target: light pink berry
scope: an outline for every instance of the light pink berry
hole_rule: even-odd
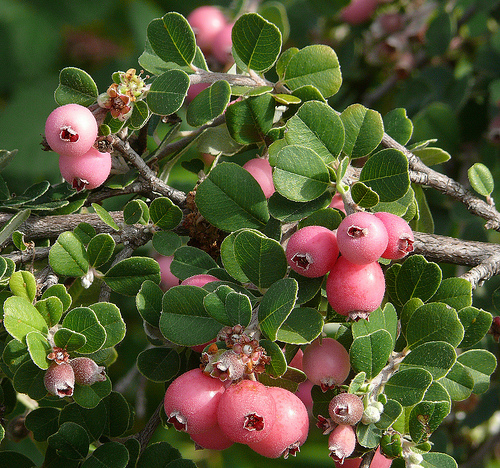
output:
[[[188,103],[192,101],[199,93],[210,86],[210,83],[197,83],[190,85],[190,86],[187,92],[186,100]]]
[[[187,19],[193,30],[195,32],[197,44],[204,53],[210,53],[212,50],[213,44],[215,37],[218,33],[227,23],[225,16],[219,9],[213,6],[202,6],[192,11],[188,16]]]
[[[269,435],[264,439],[258,442],[248,443],[249,447],[259,454],[269,458],[277,458],[282,456],[286,459],[290,455],[295,455],[300,450],[300,446],[306,441],[308,435],[309,425],[309,420],[307,410],[304,404],[296,395],[285,389],[278,387],[269,387],[268,390],[273,397],[276,405],[276,419]]]
[[[51,112],[46,121],[45,128],[45,137],[51,149],[61,155],[69,157],[81,156],[87,152],[93,145],[97,136],[98,128],[97,123],[91,111],[86,107],[76,104],[67,104],[57,108]]]
[[[221,65],[226,65],[233,62],[232,49],[232,28],[235,23],[229,23],[222,28],[217,34],[214,38],[212,46],[212,53]]]
[[[400,259],[404,257],[409,253],[413,251],[414,237],[413,232],[407,222],[398,216],[387,212],[378,212],[373,214],[383,222],[388,234],[388,242],[386,250],[382,253],[381,257],[388,259]]]
[[[328,446],[330,451],[330,455],[334,460],[335,462],[339,461],[341,462],[353,453],[356,443],[356,435],[353,426],[347,425],[339,425],[329,434]]]
[[[268,160],[263,158],[253,158],[246,162],[242,167],[246,170],[256,179],[260,186],[266,198],[269,198],[275,191],[272,173],[272,168]]]
[[[304,349],[303,364],[303,370],[311,382],[315,385],[319,385],[323,391],[341,385],[350,373],[350,364],[349,355],[345,348],[337,341],[332,338],[327,337],[320,339],[316,339]]]
[[[385,291],[385,278],[382,270],[378,262],[374,262],[364,265],[359,265],[352,263],[340,256],[327,278],[326,287],[327,299],[334,310],[341,315],[348,316],[353,319],[358,318],[367,318],[369,314],[381,305]]]
[[[310,277],[319,277],[324,275],[332,269],[337,260],[339,252],[337,244],[337,238],[334,232],[323,226],[306,226],[294,233],[290,238],[286,247],[286,256],[288,263],[292,269],[303,276]]]
[[[308,379],[299,384],[295,395],[302,401],[309,412],[312,411],[313,405],[313,401],[311,391],[312,391],[313,383]]]
[[[98,366],[92,359],[85,357],[79,357],[71,360],[69,363],[73,369],[75,377],[75,383],[82,385],[91,385],[97,382],[104,381],[106,380],[105,366]]]
[[[163,290],[166,291],[172,287],[179,285],[180,283],[179,279],[171,273],[170,268],[173,259],[173,255],[167,256],[158,255],[155,258],[158,263],[160,267],[161,282],[160,284]]]
[[[222,396],[220,400],[217,412],[217,420],[220,427],[226,436],[235,442],[247,444],[261,441],[269,435],[276,418],[276,405],[273,397],[269,392],[267,387],[257,381],[243,380],[228,387],[226,391]]]
[[[197,274],[185,279],[181,283],[181,285],[189,285],[201,287],[205,286],[208,283],[216,281],[221,281],[216,277],[212,275],[206,274]]]
[[[350,24],[355,25],[361,24],[369,20],[373,14],[376,9],[378,4],[378,0],[352,0],[351,3],[341,10],[341,19],[346,22]]]
[[[211,377],[203,373],[201,369],[197,368],[185,373],[176,378],[169,386],[166,391],[164,399],[164,407],[168,422],[172,423],[177,430],[193,434],[201,433],[210,429],[217,424],[217,408],[221,397],[225,390],[225,385],[219,380]]]
[[[208,430],[203,432],[194,434],[190,434],[191,439],[196,443],[196,449],[204,449],[221,450],[225,450],[235,443],[230,439],[221,431],[220,427],[217,424]]]
[[[363,415],[364,407],[363,402],[359,396],[351,393],[341,393],[332,398],[329,404],[329,414],[334,423],[339,424],[355,425],[360,421]]]
[[[337,242],[341,255],[351,262],[358,264],[367,264],[378,260],[387,247],[388,239],[388,234],[383,222],[371,213],[365,212],[357,212],[345,217],[337,228]]]
[[[389,459],[382,455],[380,451],[380,447],[378,447],[370,465],[370,468],[389,468],[391,465],[393,460]],[[359,468],[363,458],[354,458],[352,459],[345,459],[343,463],[336,462],[336,466],[339,468]]]
[[[111,168],[111,156],[109,152],[102,153],[92,147],[88,152],[80,156],[69,157],[61,155],[59,159],[59,167],[62,177],[74,188],[78,191],[85,189],[91,190],[103,184],[109,176]]]
[[[58,396],[61,398],[73,395],[75,381],[75,377],[73,369],[69,363],[65,362],[57,363],[53,362],[46,371],[44,377],[44,383],[45,387],[50,394]]]

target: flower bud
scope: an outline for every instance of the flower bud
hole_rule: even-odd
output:
[[[105,367],[97,365],[92,359],[85,357],[78,357],[70,361],[70,364],[74,372],[75,382],[80,385],[91,385],[97,382],[106,380]]]
[[[368,425],[369,424],[378,422],[380,419],[380,412],[377,407],[373,406],[369,406],[364,410],[362,418],[363,425],[364,424]]]
[[[53,362],[47,370],[44,376],[44,385],[48,392],[61,398],[73,395],[75,380],[75,375],[72,366],[65,362],[58,363]]]

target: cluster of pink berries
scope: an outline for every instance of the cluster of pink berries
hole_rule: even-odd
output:
[[[307,438],[309,426],[307,410],[301,400],[288,390],[277,387],[268,387],[255,380],[244,379],[234,383],[209,376],[200,369],[193,369],[176,378],[167,389],[164,400],[164,407],[168,422],[172,423],[177,430],[187,432],[199,448],[222,450],[229,447],[235,442],[245,444],[261,455],[271,458],[287,457],[296,453]]]
[[[51,394],[61,398],[73,395],[74,387],[75,383],[79,385],[87,386],[95,383],[106,380],[105,368],[96,364],[93,360],[87,357],[78,357],[70,360],[67,352],[58,348],[54,348],[54,351],[48,355],[48,359],[53,361],[45,373],[44,378],[44,384],[47,391]]]
[[[335,232],[321,226],[307,226],[299,230],[290,237],[286,249],[287,260],[291,268],[305,277],[320,277],[328,273],[326,292],[329,303],[336,312],[352,319],[365,318],[381,305],[385,292],[385,277],[378,261],[380,257],[393,260],[402,258],[413,250],[414,237],[411,228],[402,218],[387,212],[370,213],[366,212],[356,212],[344,218]]]
[[[111,168],[111,157],[109,153],[101,153],[93,146],[98,134],[98,126],[93,114],[88,108],[77,104],[67,104],[57,108],[51,112],[46,121],[45,128],[45,139],[52,150],[59,154],[59,168],[64,179],[78,191],[85,189],[93,189],[103,184],[110,174]]]

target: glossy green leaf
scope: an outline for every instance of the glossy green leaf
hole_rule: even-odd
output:
[[[233,139],[230,134],[226,124],[223,124],[216,127],[208,127],[196,140],[196,147],[200,153],[207,153],[214,156],[221,154],[229,156],[233,155],[242,149],[242,146]]]
[[[63,305],[61,301],[58,297],[54,296],[50,296],[44,299],[38,300],[35,304],[36,308],[45,320],[49,328],[59,323],[63,313]]]
[[[259,341],[259,345],[265,349],[267,355],[271,358],[269,363],[266,366],[266,372],[269,376],[273,378],[277,378],[281,376],[285,373],[287,369],[287,365],[285,357],[282,350],[278,344],[270,340],[263,339]]]
[[[394,344],[391,334],[385,330],[378,330],[367,335],[356,337],[353,342],[350,348],[349,353],[351,365],[355,372],[365,372],[368,379],[370,379],[377,375],[384,367],[393,350]]]
[[[463,278],[452,277],[450,278],[443,279],[438,289],[429,301],[434,302],[442,302],[457,310],[467,307],[472,305],[472,287],[470,282]]]
[[[104,328],[106,332],[106,340],[102,348],[109,348],[115,346],[122,341],[125,336],[126,330],[126,325],[121,315],[120,310],[115,304],[107,302],[99,302],[89,306],[89,308],[93,310],[96,315],[99,322]]]
[[[382,117],[378,112],[367,108],[360,104],[353,104],[344,110],[340,116],[345,129],[345,142],[343,152],[353,159],[366,156],[376,149],[382,139],[384,132],[384,127]]]
[[[160,281],[160,269],[158,264],[154,259],[147,257],[141,257],[135,256],[120,261],[110,268],[104,276],[105,283],[114,291],[124,295],[131,296],[136,295],[144,281],[150,280],[158,284]]]
[[[113,238],[110,234],[106,233],[100,233],[91,239],[88,245],[87,250],[88,257],[90,265],[94,267],[100,267],[109,260],[113,254],[115,246],[115,242]]]
[[[190,84],[189,76],[183,71],[174,69],[166,72],[158,76],[152,83],[146,98],[147,103],[151,112],[161,115],[169,115],[175,113],[182,105]]]
[[[385,393],[389,399],[397,400],[403,407],[413,406],[421,401],[427,389],[432,384],[432,376],[427,370],[416,368],[409,368],[397,372],[388,380],[385,386]]]
[[[358,205],[363,208],[371,208],[375,206],[379,203],[380,199],[378,194],[373,190],[362,182],[356,182],[351,188],[351,195],[354,202]]]
[[[379,445],[383,432],[373,424],[366,425],[362,424],[358,424],[356,427],[356,437],[359,444],[364,447],[373,449]]]
[[[250,299],[244,294],[237,292],[231,292],[226,296],[225,303],[225,311],[229,320],[229,324],[232,326],[239,324],[245,327],[249,325],[251,319],[252,309]]]
[[[106,332],[104,328],[100,323],[94,311],[87,307],[78,307],[69,311],[65,316],[62,323],[62,326],[69,329],[84,335],[87,341],[85,345],[78,349],[79,353],[89,354],[99,350],[104,344],[106,340]]]
[[[299,49],[295,47],[289,47],[282,52],[276,63],[276,72],[281,79],[283,79],[286,68],[289,62],[293,56],[299,52]]]
[[[277,191],[285,197],[293,201],[302,202],[307,202],[316,199],[324,193],[330,183],[330,174],[323,160],[312,150],[303,146],[295,145],[290,145],[283,148],[278,154],[276,165],[273,174],[273,180]]]
[[[220,252],[221,258],[222,263],[226,271],[234,278],[238,281],[244,283],[251,282],[248,278],[244,273],[235,256],[234,249],[234,243],[237,236],[241,231],[240,230],[233,232],[226,237],[225,238],[222,243]],[[258,233],[260,231],[255,231]]]
[[[181,66],[190,65],[194,60],[196,53],[196,47],[195,36],[187,20],[181,14],[174,12],[169,12],[161,18],[157,18],[150,22],[147,29],[147,36],[152,49],[164,62],[172,62]]]
[[[475,163],[468,171],[468,178],[471,185],[474,190],[481,195],[486,197],[490,196],[494,189],[494,180],[493,176],[488,167],[481,163]]]
[[[232,47],[239,59],[250,69],[260,72],[264,72],[270,69],[277,59],[280,53],[282,40],[280,30],[272,23],[266,20],[256,13],[246,13],[239,17],[232,28]]]
[[[295,304],[297,296],[298,286],[297,282],[291,278],[284,278],[271,285],[262,299],[259,308],[258,315],[260,327],[264,334],[270,339],[276,341],[278,331],[291,312]]]
[[[387,430],[399,417],[403,410],[402,405],[398,402],[394,400],[389,399],[384,405],[384,410],[379,421],[375,423],[376,427],[383,430]]]
[[[45,387],[43,379],[46,371],[37,366],[30,359],[19,366],[15,373],[13,381],[13,386],[17,392],[26,394],[31,398],[35,400],[40,400],[47,395],[47,391]]]
[[[321,209],[328,207],[331,201],[331,194],[328,192],[323,193],[321,196],[309,202],[298,202],[290,200],[281,195],[276,191],[269,199],[268,205],[271,216],[285,223],[298,221],[312,214]]]
[[[480,309],[470,306],[472,307],[466,307],[458,311],[459,318],[464,328],[464,338],[458,346],[460,348],[465,348],[473,346],[485,336],[489,330],[493,319],[490,313]]]
[[[89,106],[96,102],[98,94],[97,85],[89,74],[83,70],[73,67],[67,67],[62,69],[59,75],[59,83],[54,96],[56,101],[59,105],[63,105],[73,103],[79,104],[83,106]]]
[[[122,394],[115,391],[113,391],[105,397],[104,402],[107,414],[108,414],[108,423],[104,431],[104,435],[113,438],[122,436],[130,427],[131,419],[133,420],[132,408]]]
[[[436,263],[428,262],[423,256],[417,255],[413,255],[405,260],[400,269],[396,281],[396,293],[399,300],[402,304],[414,297],[418,297],[425,302],[431,298],[438,289],[441,283],[442,273],[440,268]]]
[[[15,373],[22,364],[27,361],[31,361],[28,351],[27,346],[19,341],[15,340],[8,341],[5,346],[2,353],[2,358],[4,362],[9,368],[11,372]]]
[[[231,89],[229,83],[226,81],[223,80],[215,82],[209,87],[201,92],[192,100],[187,109],[186,116],[187,123],[194,127],[199,127],[211,121],[223,113],[229,103],[231,95]]]
[[[165,197],[159,197],[152,201],[149,209],[151,220],[154,224],[162,229],[167,230],[175,228],[182,220],[182,211],[178,206],[174,205],[172,201]]]
[[[300,307],[298,308],[294,308],[279,328],[277,334],[277,339],[282,342],[287,343],[300,345],[309,343],[319,336],[323,328],[324,322],[323,317],[316,309],[309,307]]]
[[[80,385],[75,385],[73,397],[74,401],[79,405],[85,408],[90,409],[94,408],[106,397],[112,392],[112,384],[108,377],[105,381],[97,382],[91,385],[82,386]]]
[[[439,382],[447,391],[453,401],[461,401],[467,399],[471,394],[475,384],[474,379],[468,369],[464,365],[457,361],[447,375],[439,380]]]
[[[457,360],[469,371],[474,381],[474,386],[472,390],[473,393],[478,394],[484,393],[488,388],[490,384],[490,377],[496,368],[497,364],[497,361],[494,355],[489,351],[481,349],[471,349],[459,355]]]
[[[31,468],[37,466],[30,458],[23,454],[13,450],[3,450],[0,454],[0,465],[7,467],[26,468]]]
[[[398,329],[398,317],[393,305],[388,302],[383,309],[379,308],[374,311],[370,314],[369,319],[360,319],[353,323],[351,328],[353,337],[356,338],[369,335],[377,331],[382,330],[389,332],[392,338],[393,344],[396,340]]]
[[[163,292],[157,284],[149,280],[145,280],[136,296],[136,306],[139,313],[143,319],[152,326],[158,328],[159,326],[159,321],[162,309]]]
[[[173,255],[176,249],[182,245],[182,241],[179,235],[171,231],[158,231],[153,234],[152,242],[153,248],[161,255],[168,256]]]
[[[149,108],[145,101],[141,100],[142,101],[135,101],[133,108],[132,113],[128,121],[128,127],[134,130],[138,130],[144,126],[147,122],[151,114],[150,113]]]
[[[431,341],[420,345],[412,350],[403,360],[400,365],[401,369],[409,367],[413,367],[422,368],[428,371],[432,376],[434,380],[444,377],[455,364],[457,357],[453,346],[446,342],[442,341]]]
[[[112,441],[110,442],[106,442],[95,449],[90,457],[86,459],[81,468],[126,468],[129,460],[129,454],[127,448],[119,442]]]
[[[257,182],[247,171],[237,164],[223,162],[212,169],[209,175],[198,187],[196,195],[196,204],[201,214],[208,222],[225,231],[234,231],[241,228],[263,228],[269,219],[269,215],[266,200]]]
[[[207,253],[194,247],[188,246],[182,246],[175,251],[173,260],[170,266],[170,269],[173,275],[177,277],[182,281],[194,275],[201,274],[206,274],[210,269],[217,268],[218,266],[214,259]]]
[[[123,210],[124,222],[131,225],[137,223],[146,224],[149,220],[149,206],[142,200],[138,199],[136,200],[132,200],[126,204]]]
[[[140,373],[152,382],[164,382],[172,380],[179,372],[181,363],[179,354],[172,348],[155,347],[142,351],[137,358],[137,367]]]
[[[48,359],[47,360],[47,355],[52,351],[52,347],[49,342],[46,336],[38,331],[30,331],[26,336],[26,342],[30,356],[34,364],[38,366],[39,368],[44,370],[48,369],[50,363]]]
[[[152,468],[157,466],[159,460],[166,460],[172,468],[196,468],[196,465],[190,460],[185,460],[181,458],[181,453],[166,442],[156,442],[145,448],[138,460],[136,468]]]
[[[67,328],[61,327],[54,333],[54,342],[57,347],[63,348],[70,352],[77,350],[86,344],[87,339],[85,335],[75,331]]]
[[[88,256],[84,246],[75,234],[69,231],[67,231],[60,234],[56,242],[49,251],[49,262],[51,267],[57,274],[65,276],[72,276],[79,277],[84,275],[88,272],[89,266]]]
[[[331,48],[325,45],[316,44],[305,47],[291,57],[286,67],[284,75],[284,83],[293,91],[305,85],[311,85],[317,88],[326,99],[338,92],[342,82],[342,77],[339,62],[336,54]]]
[[[32,273],[24,270],[20,270],[22,271],[17,271],[12,274],[9,280],[9,287],[13,294],[20,297],[23,297],[32,303],[35,298],[37,291],[37,285],[36,280]]]
[[[4,314],[3,323],[5,328],[9,334],[19,341],[24,343],[27,334],[33,331],[37,331],[47,336],[48,328],[46,321],[30,301],[25,298],[17,296],[11,296],[5,300],[3,306]]]
[[[59,408],[51,407],[38,407],[28,413],[25,420],[26,427],[31,431],[35,440],[39,442],[43,442],[51,435],[58,431],[59,423],[59,417],[61,412]]]
[[[407,116],[405,108],[396,108],[384,115],[383,120],[385,132],[396,141],[402,145],[406,145],[410,139],[413,131],[413,125],[411,121]]]

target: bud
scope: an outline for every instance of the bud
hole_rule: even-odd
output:
[[[383,454],[385,456],[388,458],[396,458],[402,455],[402,446],[401,437],[399,433],[395,433],[393,434],[385,434],[383,435],[380,443],[380,447]]]
[[[370,405],[364,410],[362,418],[362,422],[367,425],[369,424],[378,422],[380,419],[381,414],[378,408]]]
[[[61,398],[73,395],[75,380],[75,375],[72,366],[65,362],[58,363],[53,362],[47,370],[44,376],[44,383],[45,387],[50,394],[59,396]]]
[[[97,365],[92,359],[85,357],[77,357],[79,358],[72,359],[69,364],[70,364],[74,372],[74,379],[77,384],[82,385],[91,385],[97,382],[106,380],[105,367]]]

